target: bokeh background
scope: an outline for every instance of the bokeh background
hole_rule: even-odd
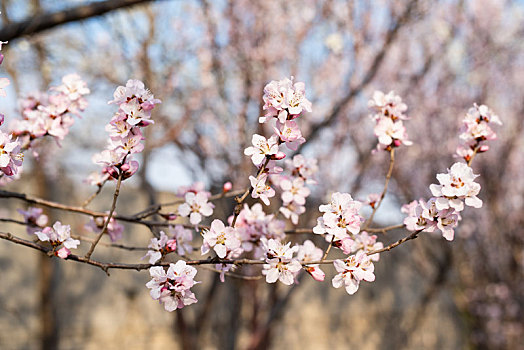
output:
[[[245,187],[254,168],[243,152],[253,133],[269,134],[257,121],[261,113],[263,87],[267,82],[291,76],[304,83],[314,111],[299,120],[306,140],[300,152],[319,161],[319,182],[297,227],[313,227],[319,206],[333,191],[350,192],[356,200],[381,191],[388,164],[388,154],[371,154],[376,144],[367,104],[374,90],[395,91],[408,105],[407,131],[415,145],[399,149],[387,198],[376,217],[375,226],[401,223],[400,205],[430,194],[428,186],[453,163],[461,121],[472,103],[487,104],[504,123],[489,151],[476,157],[473,168],[481,177],[483,209],[466,209],[453,242],[428,234],[383,255],[376,265],[377,282],[363,284],[354,297],[332,288],[329,282],[334,272],[329,269],[324,284],[305,278],[295,287],[232,279],[221,285],[216,274],[202,269],[198,274],[203,283],[194,288],[200,303],[170,314],[150,298],[146,286],[148,272],[114,271],[109,278],[95,267],[54,259],[7,241],[0,242],[0,349],[161,349],[166,348],[237,349],[524,349],[524,130],[524,2],[499,0],[393,1],[289,0],[285,1],[219,0],[99,1],[0,0],[0,40],[9,40],[0,74],[12,80],[0,107],[8,122],[19,117],[18,98],[59,83],[62,76],[76,71],[90,86],[89,106],[60,147],[53,141],[42,143],[38,160],[26,154],[23,177],[4,189],[26,193],[76,206],[97,189],[83,182],[91,171],[98,169],[90,157],[104,148],[106,140],[105,126],[115,109],[107,104],[115,88],[131,78],[142,80],[163,103],[153,113],[155,124],[147,129],[139,173],[124,184],[116,211],[130,215],[154,203],[173,200],[177,188],[202,180],[214,194],[229,180],[237,190]],[[126,251],[99,246],[95,255],[105,261],[138,262],[144,251]],[[126,225],[123,243],[145,247],[152,235],[146,228]],[[48,211],[52,219],[72,224],[75,234],[89,236],[83,227],[89,218]],[[14,199],[1,199],[0,217],[22,219],[15,210],[26,205]],[[113,188],[108,185],[90,207],[97,210],[109,210]],[[216,217],[224,219],[232,212],[233,200],[217,201]],[[2,230],[27,239],[24,227],[2,223]],[[407,233],[401,229],[378,237],[384,243],[393,242]],[[297,235],[290,239],[298,242],[309,237]]]

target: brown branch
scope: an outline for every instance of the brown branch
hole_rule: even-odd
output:
[[[88,252],[85,256],[88,260],[94,251],[103,234],[105,234],[110,221],[116,208],[116,203],[119,195],[121,183],[122,183],[123,171],[119,169],[119,174],[113,198],[113,200],[110,211],[105,222],[103,227],[93,243],[92,244]]]
[[[386,37],[380,51],[376,54],[372,63],[364,75],[362,81],[352,88],[351,88],[347,95],[342,98],[333,108],[326,118],[322,121],[311,126],[309,134],[304,136],[308,142],[299,146],[295,154],[300,152],[303,146],[311,143],[312,140],[319,136],[321,131],[335,122],[338,116],[345,106],[349,104],[373,79],[377,73],[390,47],[396,38],[401,27],[410,20],[416,4],[419,0],[411,0],[404,11],[399,17],[392,28],[387,32]]]
[[[152,1],[153,0],[108,0],[100,2],[92,2],[88,4],[79,6],[51,13],[44,13],[33,16],[18,22],[11,22],[0,29],[0,40],[5,41],[10,41],[28,35],[33,35],[60,25],[72,22],[83,20],[110,12],[118,9]]]
[[[376,212],[380,206],[384,198],[392,175],[395,158],[395,149],[391,147],[390,154],[390,159],[389,168],[387,173],[385,182],[383,190],[381,194],[380,198],[376,204],[374,205],[373,210],[370,216],[363,226],[362,231],[365,231],[373,221],[374,216]]]

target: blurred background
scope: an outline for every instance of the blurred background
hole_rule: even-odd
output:
[[[194,288],[200,303],[169,314],[151,298],[144,285],[149,279],[148,272],[114,271],[109,278],[96,267],[58,260],[6,241],[0,242],[0,349],[161,349],[168,347],[190,349],[350,349],[524,349],[524,131],[524,2],[499,0],[393,1],[289,0],[285,1],[219,0],[111,0],[105,1],[1,0],[0,40],[7,41],[0,75],[12,81],[0,103],[7,124],[21,115],[17,99],[60,83],[61,76],[76,72],[89,84],[89,106],[60,147],[53,140],[41,145],[38,161],[27,153],[22,178],[3,187],[76,206],[97,189],[83,182],[96,169],[90,157],[104,148],[107,136],[103,128],[116,109],[109,102],[115,88],[132,78],[142,80],[163,103],[153,111],[154,126],[147,128],[139,173],[123,184],[117,212],[130,215],[151,204],[173,199],[177,188],[200,180],[215,194],[227,180],[237,189],[245,188],[254,169],[249,158],[242,155],[253,133],[269,135],[272,131],[257,123],[261,112],[263,88],[269,81],[291,76],[306,83],[306,94],[314,109],[299,120],[306,141],[300,152],[319,161],[318,182],[297,227],[314,227],[319,205],[332,191],[349,192],[359,201],[382,189],[389,158],[387,153],[370,154],[376,143],[367,104],[374,90],[395,91],[408,105],[406,128],[414,146],[399,149],[388,194],[375,220],[376,227],[401,223],[400,205],[431,195],[428,186],[453,163],[462,119],[474,102],[488,105],[503,121],[489,152],[478,155],[473,164],[474,172],[480,175],[482,210],[465,209],[453,243],[427,233],[384,255],[376,266],[377,282],[363,284],[353,297],[331,287],[332,269],[327,268],[326,282],[319,283],[306,276],[296,288],[230,278],[222,285],[215,273],[199,269],[200,284]],[[99,260],[137,263],[144,252],[116,250],[100,245],[95,254]],[[123,243],[146,247],[152,235],[146,228],[126,225]],[[51,219],[71,224],[76,234],[90,236],[83,227],[89,218],[48,211]],[[27,205],[13,199],[1,199],[0,217],[22,219],[16,210]],[[114,184],[104,189],[89,208],[108,211]],[[232,199],[218,201],[215,217],[223,220],[232,213]],[[401,229],[378,237],[386,245],[407,234]],[[25,228],[2,223],[2,230],[27,239]],[[299,242],[312,237],[296,235],[291,240]]]

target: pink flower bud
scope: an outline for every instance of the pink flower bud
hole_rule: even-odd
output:
[[[106,167],[105,170],[110,176],[111,177],[117,179],[118,177],[118,173],[116,169],[112,167]]]
[[[482,153],[488,151],[489,149],[489,145],[483,145],[478,149],[478,153]]]
[[[54,253],[58,257],[63,258],[61,259],[66,259],[71,253],[69,249],[65,247],[63,247]]]
[[[398,147],[403,143],[399,140],[395,139],[393,142],[393,143],[395,147]]]
[[[4,122],[4,115],[2,114],[0,114],[0,127]]]
[[[284,152],[280,151],[274,155],[272,155],[271,159],[278,160],[284,159],[286,156],[286,154]]]
[[[177,246],[177,242],[176,239],[171,239],[166,242],[166,249],[170,252],[175,251]]]
[[[325,274],[322,270],[317,267],[312,267],[306,266],[305,269],[316,281],[320,281],[320,282],[324,281],[325,275]]]
[[[231,182],[227,182],[223,184],[223,191],[224,193],[229,192],[232,188],[232,184]]]
[[[0,66],[2,64],[4,57],[4,55],[0,53]]]
[[[165,214],[160,214],[163,218],[170,221],[175,220],[178,216],[176,214],[172,213],[169,213]]]

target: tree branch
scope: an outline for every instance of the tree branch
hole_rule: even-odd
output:
[[[152,1],[153,0],[108,0],[100,2],[94,2],[51,13],[44,13],[30,17],[22,21],[9,23],[0,29],[0,39],[3,41],[10,41],[26,35],[33,35],[46,30],[66,23],[78,21],[101,15],[118,9]]]

